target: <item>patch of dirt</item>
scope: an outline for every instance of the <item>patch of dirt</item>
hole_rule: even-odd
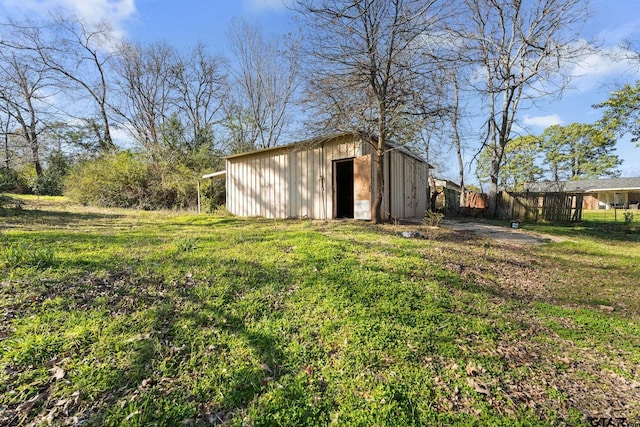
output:
[[[531,246],[551,242],[561,242],[565,240],[561,237],[527,231],[499,226],[476,221],[461,221],[450,219],[442,221],[443,226],[457,231],[473,233],[473,234],[491,239],[498,242],[518,246]]]

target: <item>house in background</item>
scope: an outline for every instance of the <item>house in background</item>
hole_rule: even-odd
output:
[[[375,154],[374,146],[375,140],[366,135],[355,133],[342,133],[226,157],[226,170],[203,177],[226,176],[226,206],[228,211],[237,216],[257,216],[271,218],[298,218],[329,219],[340,218],[371,219],[371,208],[378,183],[375,178],[374,168]],[[384,177],[382,211],[383,219],[423,217],[427,207],[429,191],[428,184],[429,165],[421,158],[407,149],[390,144],[384,158]]]
[[[460,210],[460,202],[461,186],[454,182],[446,179],[435,178],[434,182],[437,195],[435,202],[435,209],[443,212],[447,215],[457,214]]]
[[[640,177],[632,177],[628,178],[620,178],[598,179],[568,181],[546,182],[525,184],[525,191],[542,193],[555,192],[563,192],[569,194],[583,194],[583,199],[582,208],[586,210],[619,208],[632,209],[638,209],[640,205]]]

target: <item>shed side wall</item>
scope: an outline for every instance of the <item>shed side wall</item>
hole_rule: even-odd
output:
[[[360,139],[347,135],[343,137],[310,147],[283,148],[279,150],[271,150],[227,159],[227,208],[232,214],[240,216],[260,216],[270,218],[285,218],[289,217],[325,219],[332,218],[333,212],[333,160],[358,157],[362,154]]]
[[[428,206],[428,164],[398,150],[390,150],[385,155],[383,166],[383,176],[384,182],[382,208],[382,219],[406,218],[413,217],[422,218]],[[375,149],[371,144],[363,143],[363,154],[373,154],[371,159],[375,159]],[[372,180],[373,194],[374,198],[377,190],[377,182],[375,182],[374,161],[372,160]]]

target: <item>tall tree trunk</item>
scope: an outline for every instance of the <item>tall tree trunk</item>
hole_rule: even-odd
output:
[[[371,215],[373,223],[377,224],[382,222],[382,214],[381,210],[384,191],[384,176],[383,172],[384,158],[384,137],[379,134],[376,150],[376,156],[374,164],[375,166],[375,173],[376,191],[371,211]]]
[[[4,156],[3,163],[4,161],[4,168],[8,170],[9,168],[10,170],[10,165],[11,155],[9,145],[9,133],[7,129],[5,129],[4,132],[3,146]]]
[[[459,102],[459,89],[457,77],[454,77],[453,81],[454,87],[454,100],[452,121],[453,137],[456,148],[456,152],[459,170],[460,199],[458,208],[466,203],[465,191],[464,170],[464,163],[462,153],[461,140],[458,128]]]
[[[37,178],[41,178],[43,173],[42,165],[40,160],[39,145],[38,146],[37,136],[34,135],[30,137],[37,138],[30,141],[30,145],[32,154],[32,163],[35,169],[36,174]]]
[[[110,127],[108,115],[104,104],[100,104],[100,113],[104,128],[103,133],[99,140],[101,150],[106,151],[110,151],[114,150],[115,146],[112,139],[110,131]]]
[[[497,202],[499,167],[499,162],[494,158],[491,163],[490,179],[490,183],[487,214],[489,218],[495,218],[497,214]]]

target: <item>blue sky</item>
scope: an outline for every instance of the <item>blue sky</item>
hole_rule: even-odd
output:
[[[123,37],[143,42],[165,41],[179,48],[189,48],[200,42],[206,44],[212,52],[224,54],[226,49],[226,32],[229,22],[240,17],[250,22],[259,23],[267,33],[283,33],[295,31],[292,20],[294,14],[284,6],[281,0],[43,0],[0,0],[0,16],[22,17],[27,14],[46,15],[50,9],[60,8],[75,11],[89,20],[108,19]],[[604,53],[615,53],[620,43],[629,39],[640,40],[640,0],[591,0],[592,17],[586,18],[582,34],[583,39],[597,41],[602,49],[602,53],[592,55],[571,71],[575,78],[560,100],[550,100],[521,113],[521,123],[525,131],[535,134],[552,124],[568,124],[574,122],[592,122],[600,118],[600,112],[591,108],[593,104],[605,100],[611,90],[620,84],[640,79],[640,64],[619,59],[614,61]],[[640,150],[626,139],[619,142],[617,152],[624,160],[622,167],[622,176],[640,176]],[[456,171],[443,170],[441,174],[455,176]]]

